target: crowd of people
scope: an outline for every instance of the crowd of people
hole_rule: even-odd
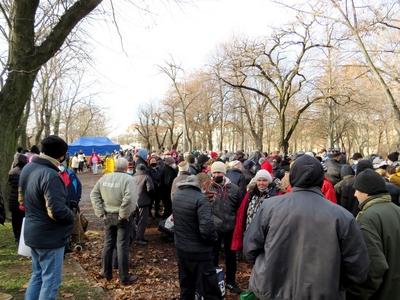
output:
[[[132,285],[138,278],[129,272],[129,250],[132,243],[145,247],[148,242],[144,237],[149,218],[172,219],[177,257],[181,299],[222,299],[223,291],[218,284],[217,272],[222,252],[224,257],[225,287],[233,293],[240,294],[245,287],[239,287],[236,280],[238,259],[245,259],[253,265],[248,288],[251,299],[400,299],[400,260],[396,259],[400,246],[400,165],[398,152],[393,152],[384,157],[374,155],[364,158],[361,153],[354,153],[350,159],[340,151],[323,149],[318,153],[301,151],[287,157],[277,152],[269,153],[254,152],[250,156],[240,150],[235,153],[199,152],[181,153],[174,150],[150,154],[145,148],[109,154],[103,159],[93,153],[96,163],[104,163],[104,174],[93,187],[90,197],[96,216],[104,220],[105,242],[102,257],[102,276],[111,281],[113,266],[117,266],[121,285]],[[10,175],[13,226],[17,241],[22,207],[25,211],[25,243],[32,248],[32,277],[26,293],[26,299],[38,299],[38,294],[55,295],[61,281],[62,256],[74,223],[74,215],[71,210],[71,202],[79,203],[66,188],[69,182],[60,176],[67,149],[65,142],[55,135],[42,140],[41,152],[31,159],[31,163],[21,155],[16,155]],[[76,173],[80,172],[78,152],[66,164]]]

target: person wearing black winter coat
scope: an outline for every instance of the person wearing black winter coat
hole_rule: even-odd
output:
[[[337,152],[338,153],[334,153],[332,158],[326,161],[325,164],[327,168],[326,176],[330,182],[334,185],[338,183],[341,179],[340,173],[341,169],[341,164],[340,162],[341,158],[341,154]]]
[[[218,234],[218,241],[214,249],[214,262],[215,266],[218,266],[219,260],[219,253],[222,247],[222,242],[224,246],[226,273],[226,288],[235,293],[240,293],[240,290],[236,283],[236,271],[237,267],[236,256],[236,252],[231,249],[234,228],[236,220],[237,211],[241,203],[241,193],[238,187],[234,184],[225,176],[226,172],[226,167],[224,163],[218,161],[213,163],[211,167],[212,179],[205,183],[204,187],[211,203],[212,203],[214,225]]]
[[[25,214],[23,210],[19,209],[18,194],[19,177],[23,168],[28,162],[27,156],[20,154],[17,158],[16,166],[9,172],[8,179],[8,183],[10,187],[8,201],[9,199],[9,211],[11,212],[12,226],[15,240],[18,244],[20,238],[22,223]]]
[[[166,157],[165,160],[165,164],[162,170],[161,178],[160,183],[160,188],[162,200],[164,208],[164,213],[163,211],[162,219],[166,219],[167,218],[171,215],[172,211],[171,196],[171,192],[173,181],[177,175],[177,172],[175,168],[175,162],[173,158],[171,157]]]
[[[231,167],[233,168],[227,170],[226,177],[228,177],[232,183],[236,184],[238,186],[241,193],[240,199],[241,198],[242,198],[246,192],[246,188],[247,186],[245,177],[240,169],[235,167]]]
[[[307,155],[303,155],[294,162],[290,172],[290,183],[293,187],[293,191],[280,196],[273,197],[262,203],[255,217],[244,234],[243,252],[246,259],[254,264],[249,284],[249,289],[254,292],[257,298],[261,300],[277,299],[340,300],[345,300],[345,288],[350,283],[361,283],[367,278],[369,262],[366,246],[361,231],[354,218],[350,213],[341,207],[326,200],[322,194],[321,189],[324,179],[324,173],[321,163],[316,159]]]
[[[211,206],[204,194],[202,193],[196,176],[188,176],[186,180],[177,184],[177,190],[173,197],[172,207],[174,219],[174,227],[175,243],[177,250],[179,274],[179,279],[181,291],[181,299],[195,299],[195,294],[206,299],[211,299],[207,296],[202,279],[206,273],[215,272],[213,264],[213,245],[217,239],[217,235],[212,220],[212,215]]]
[[[340,201],[338,201],[342,207],[346,208],[349,211],[354,215],[352,216],[357,216],[358,212],[360,211],[359,206],[359,204],[355,196],[354,197],[355,190],[353,186],[355,181],[355,177],[352,177],[343,184],[340,190]],[[357,165],[356,170],[356,176],[364,170],[370,168],[368,169],[373,169],[373,165],[372,165],[371,161],[364,159],[366,160],[360,160]]]
[[[150,208],[152,207],[154,202],[154,210],[155,212],[154,217],[160,217],[160,209],[161,193],[160,189],[161,173],[161,166],[157,163],[157,159],[155,158],[151,158],[149,162],[149,174],[153,182],[154,187],[154,191],[152,195],[152,203]]]

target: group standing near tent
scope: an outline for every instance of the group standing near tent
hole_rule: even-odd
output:
[[[160,229],[174,237],[178,266],[181,299],[223,299],[224,287],[232,293],[256,299],[400,299],[400,261],[396,258],[400,244],[400,187],[397,180],[400,176],[399,152],[392,152],[385,158],[377,156],[364,158],[361,154],[353,155],[349,165],[341,151],[299,152],[291,156],[282,156],[278,153],[255,153],[249,156],[241,150],[233,154],[210,152],[179,153],[175,151],[166,151],[160,154],[141,149],[110,154],[102,159],[93,151],[89,161],[104,164],[103,173],[94,187],[90,196],[96,216],[104,220],[105,242],[102,257],[101,275],[108,281],[113,280],[113,262],[117,261],[120,284],[133,286],[137,280],[134,269],[129,269],[129,248],[134,247],[147,247],[146,232],[149,217],[160,218]],[[26,294],[26,299],[35,299],[45,294],[47,299],[54,299],[61,282],[62,258],[74,225],[74,205],[79,207],[79,200],[72,197],[74,175],[79,181],[79,151],[70,159],[71,173],[66,172],[64,159],[67,151],[67,144],[57,136],[49,136],[41,142],[41,152],[28,163],[20,152],[16,157],[9,181],[12,188],[14,233],[17,240],[21,215],[15,212],[16,206],[25,212],[25,242],[32,250],[32,276]],[[248,286],[239,286],[236,280],[238,259],[242,259],[240,253],[253,266]],[[224,264],[220,264],[220,257],[224,257]],[[15,205],[16,192],[19,202]],[[49,281],[49,273],[54,280]]]

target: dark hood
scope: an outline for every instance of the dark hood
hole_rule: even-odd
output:
[[[295,160],[291,168],[289,177],[291,186],[294,187],[306,188],[315,187],[322,187],[323,182],[324,178],[324,173],[323,168],[320,162],[315,158],[308,155],[303,155]]]
[[[349,165],[348,164],[344,164],[344,166],[343,164],[340,171],[340,175],[342,179],[346,176],[350,175],[354,175],[354,171],[352,167]]]
[[[364,160],[359,160],[356,167],[356,175],[367,169],[373,169],[373,165],[371,161],[366,159],[362,159]]]

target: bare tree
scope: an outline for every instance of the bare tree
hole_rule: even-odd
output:
[[[20,124],[24,109],[31,96],[33,85],[39,70],[49,59],[55,55],[76,25],[101,3],[101,0],[79,0],[71,3],[63,2],[52,5],[57,7],[58,13],[52,20],[53,22],[48,34],[38,39],[36,26],[46,14],[39,14],[41,1],[37,0],[30,1],[10,1],[9,10],[2,10],[6,23],[2,31],[6,36],[7,41],[9,41],[7,62],[3,73],[6,78],[0,92],[0,122],[2,129],[0,135],[0,172],[2,180],[1,189],[4,193],[6,173],[16,147],[17,133],[16,129]]]
[[[139,123],[136,127],[136,129],[145,142],[147,150],[152,150],[152,145],[151,141],[153,134],[151,121],[153,112],[152,107],[153,106],[149,106],[145,107],[142,107],[139,111],[138,113]]]
[[[287,153],[290,139],[300,119],[301,114],[317,101],[323,99],[323,95],[305,95],[306,85],[310,83],[303,70],[308,55],[312,50],[328,46],[313,41],[311,30],[314,22],[312,21],[308,23],[304,22],[300,22],[300,26],[292,25],[289,29],[276,32],[268,42],[254,42],[253,44],[243,43],[240,47],[241,51],[239,56],[236,60],[235,72],[234,74],[235,82],[228,78],[221,78],[224,82],[235,88],[252,92],[257,94],[265,100],[274,110],[278,116],[280,125],[280,129],[279,146],[283,153]],[[286,111],[289,105],[295,101],[300,104],[292,120],[288,123]],[[288,59],[289,56],[295,56],[293,60]]]
[[[178,77],[179,73],[183,71],[182,68],[172,61],[173,62],[167,62],[164,66],[160,66],[160,70],[171,80],[173,89],[175,90],[177,97],[176,97],[179,103],[181,116],[182,116],[184,131],[184,137],[188,144],[188,150],[186,146],[184,142],[184,151],[189,150],[190,152],[193,148],[193,144],[191,130],[189,123],[188,112],[191,107],[192,103],[196,100],[197,95],[190,94],[187,90],[184,82],[180,84]]]

